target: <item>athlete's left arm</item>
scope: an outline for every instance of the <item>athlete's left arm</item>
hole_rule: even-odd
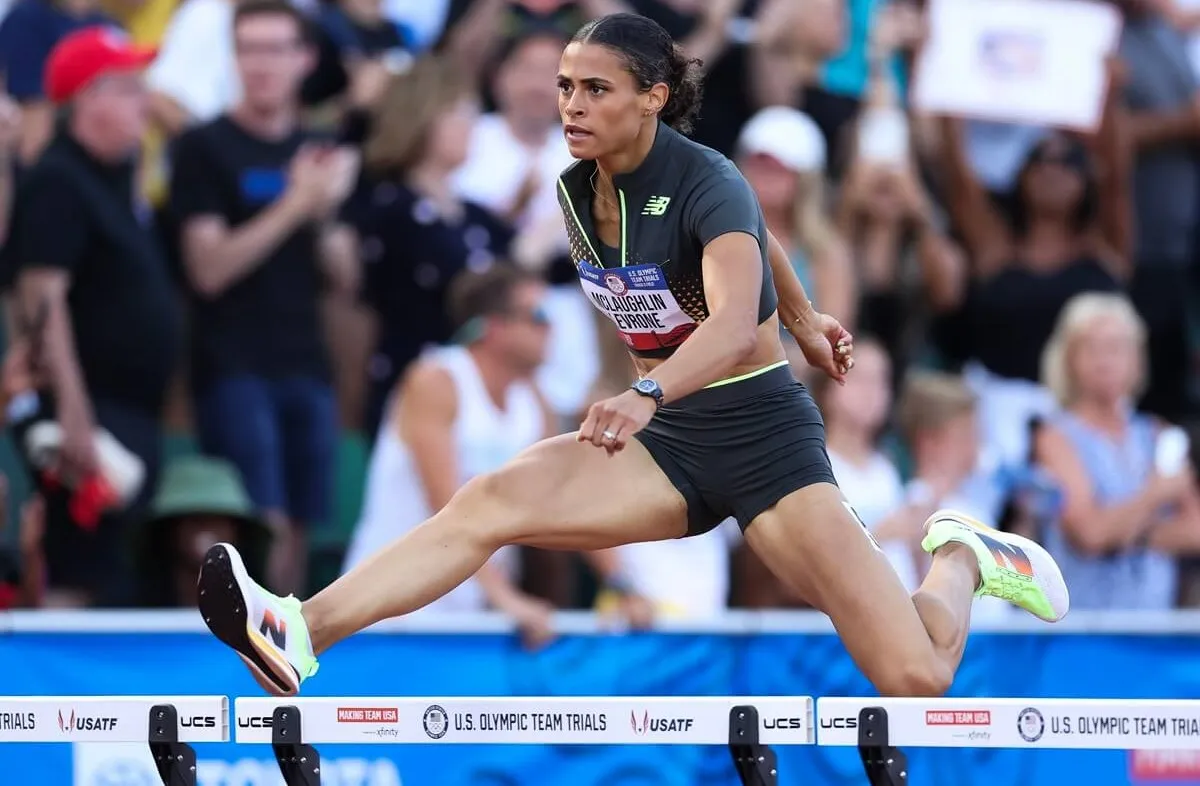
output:
[[[834,318],[815,310],[793,268],[786,251],[776,238],[768,231],[768,257],[778,301],[777,312],[782,323],[796,341],[810,365],[822,370],[840,384],[844,383],[845,375],[853,366],[852,351],[852,335]]]
[[[768,230],[768,257],[774,285],[778,299],[778,314],[783,325],[790,330],[792,326],[814,315],[815,310],[806,292],[793,267],[786,251],[782,245],[772,233]]]

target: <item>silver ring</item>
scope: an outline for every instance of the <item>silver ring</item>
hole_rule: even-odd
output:
[[[602,437],[607,441],[615,441],[616,437],[615,433],[605,430],[607,431],[602,432]]]

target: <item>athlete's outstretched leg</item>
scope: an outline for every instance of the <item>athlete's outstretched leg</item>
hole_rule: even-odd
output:
[[[1000,542],[1016,538],[980,532],[961,514],[936,514],[929,522],[925,546],[934,553],[933,564],[923,585],[910,597],[892,567],[847,506],[839,489],[828,483],[817,483],[792,493],[753,520],[746,532],[746,540],[772,572],[796,589],[810,603],[828,614],[856,664],[884,696],[930,696],[943,694],[949,688],[963,653],[969,627],[971,605],[980,583],[989,593],[1000,595],[1046,619],[1057,619],[1067,612],[1066,590],[1057,567],[1038,545],[1025,541],[1022,549]],[[980,577],[992,552],[998,551],[1010,556],[1014,569],[990,568]],[[1028,584],[1012,577],[1027,573]]]
[[[235,550],[223,544],[212,548],[201,571],[199,606],[206,623],[220,639],[236,650],[266,690],[287,695],[298,691],[300,681],[315,672],[315,655],[344,638],[379,621],[414,611],[447,593],[476,572],[500,546],[514,544],[566,550],[600,550],[630,543],[683,536],[687,528],[686,502],[638,441],[632,439],[622,451],[613,455],[566,434],[534,445],[499,471],[468,482],[442,510],[301,605],[295,598],[280,599],[262,590],[247,577]]]

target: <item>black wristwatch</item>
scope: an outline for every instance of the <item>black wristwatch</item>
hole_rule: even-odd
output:
[[[648,378],[644,378],[639,380],[631,386],[631,389],[641,395],[654,399],[657,407],[662,407],[664,400],[664,395],[662,389],[656,381]]]

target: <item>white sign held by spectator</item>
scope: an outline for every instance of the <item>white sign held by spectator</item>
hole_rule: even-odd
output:
[[[917,60],[912,96],[915,107],[922,111],[997,121],[1084,130],[1094,130],[1100,122],[1107,85],[1105,58],[1116,50],[1122,22],[1115,6],[1082,0],[931,0],[929,7],[929,38]]]

